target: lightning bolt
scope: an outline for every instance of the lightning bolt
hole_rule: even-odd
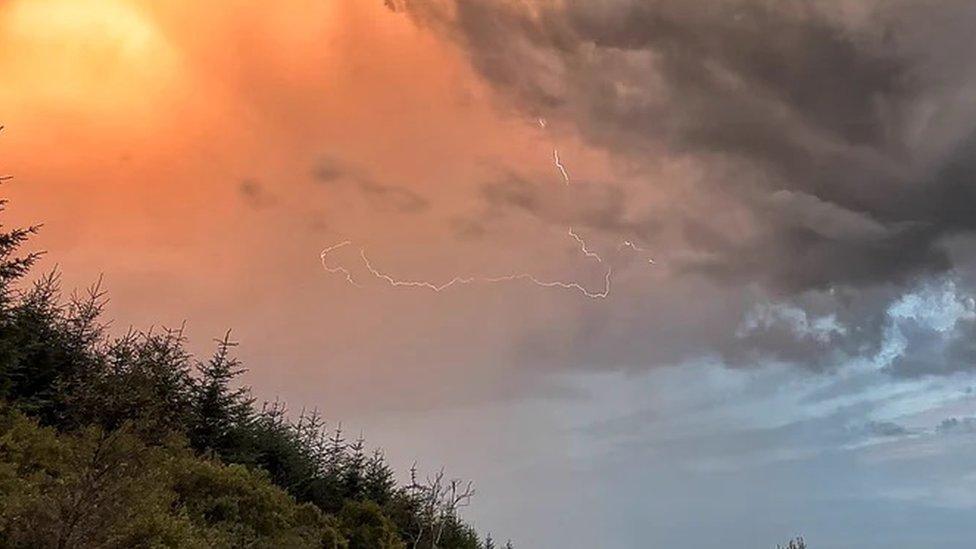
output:
[[[553,148],[553,153],[554,161],[555,165],[561,174],[567,186],[570,184],[570,178],[565,166],[561,163],[558,150]]]
[[[598,262],[603,263],[603,259],[596,253],[589,250],[584,240],[576,233],[571,226],[568,231],[569,236],[573,238],[579,245],[582,252],[585,256],[596,259]]]
[[[395,288],[416,288],[429,290],[439,293],[456,286],[483,283],[491,284],[518,281],[526,281],[543,288],[557,288],[577,291],[584,296],[593,299],[603,299],[610,295],[613,268],[608,267],[604,277],[603,289],[591,290],[577,282],[556,280],[543,280],[529,273],[519,273],[490,277],[467,277],[455,276],[446,282],[438,284],[421,280],[405,280],[396,278],[376,268],[367,255],[365,248],[360,248],[360,256],[367,271],[375,278]],[[363,287],[357,283],[348,269],[340,266],[329,266],[328,255],[335,251],[352,244],[352,241],[344,241],[324,249],[321,253],[322,266],[329,273],[343,275],[347,282],[357,287]],[[585,242],[577,235],[570,230],[572,237],[577,240],[584,255],[595,259],[602,264],[603,259],[587,248]]]
[[[543,280],[530,273],[517,273],[498,276],[456,276],[444,283],[436,283],[424,280],[411,280],[399,279],[375,267],[367,255],[365,248],[360,248],[360,257],[367,272],[374,278],[394,288],[410,288],[423,289],[439,293],[457,286],[468,285],[477,283],[492,284],[519,281],[526,281],[541,288],[555,288],[575,291],[590,299],[605,299],[610,295],[613,271],[611,265],[606,265],[602,289],[592,290],[577,282],[560,280]],[[340,249],[352,245],[352,241],[347,240],[333,245],[321,251],[320,257],[323,268],[329,273],[342,275],[349,284],[358,287],[362,287],[354,278],[351,272],[341,265],[331,266],[327,256]],[[600,255],[589,248],[586,241],[570,226],[567,233],[578,245],[583,256],[594,260],[603,265],[607,264]],[[558,150],[553,148],[553,161],[567,186],[571,183],[570,175],[561,161]],[[618,246],[618,250],[626,247],[638,252],[644,252],[644,249],[626,239]],[[538,125],[544,129],[548,126],[545,118],[537,118]],[[654,263],[654,259],[649,259],[649,263]]]
[[[445,283],[437,284],[426,281],[417,281],[396,279],[374,267],[366,255],[365,250],[361,249],[361,257],[368,271],[375,277],[386,282],[393,287],[423,288],[436,292],[442,292],[454,286],[471,284],[480,282],[489,284],[524,280],[543,288],[558,288],[577,291],[586,297],[594,299],[603,299],[609,296],[611,288],[612,274],[612,269],[608,267],[604,277],[604,285],[602,290],[593,291],[576,282],[569,282],[557,280],[542,280],[529,273],[520,273],[491,277],[455,277]]]
[[[343,274],[347,282],[356,287],[361,287],[361,285],[356,282],[349,270],[341,266],[330,267],[328,263],[328,255],[332,252],[336,250],[352,244],[352,242],[347,240],[326,248],[320,253],[320,257],[322,265],[325,271],[334,274]]]

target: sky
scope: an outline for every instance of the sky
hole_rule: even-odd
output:
[[[8,225],[44,223],[32,248],[48,251],[40,267],[60,270],[67,290],[104,278],[113,330],[186,324],[191,348],[203,354],[230,328],[257,398],[285,400],[292,412],[316,406],[332,421],[380,446],[402,471],[412,463],[476,481],[477,497],[464,513],[480,530],[525,547],[754,549],[802,535],[817,549],[965,547],[976,530],[976,270],[976,65],[976,6],[964,0],[318,0],[246,1],[0,0],[0,164]]]

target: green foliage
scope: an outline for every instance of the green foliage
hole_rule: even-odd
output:
[[[342,532],[349,541],[349,549],[403,549],[407,546],[399,537],[395,525],[383,513],[381,508],[375,502],[366,502],[348,501],[343,507],[338,516]]]
[[[439,541],[438,540],[437,547],[447,547],[459,549],[480,549],[482,546],[479,540],[477,533],[472,527],[461,520],[456,515],[452,515],[445,518]]]
[[[267,480],[266,474],[237,465],[225,465],[196,457],[177,441],[169,440],[165,446],[149,446],[126,427],[110,432],[94,426],[73,434],[58,434],[54,429],[41,427],[19,414],[7,412],[0,420],[0,536],[8,547],[128,547],[158,546],[173,547],[344,547],[344,541],[336,525],[313,506],[300,504]]]
[[[166,489],[167,465],[171,458],[161,451],[147,447],[125,430],[109,433],[93,426],[72,436],[59,436],[51,428],[44,428],[18,414],[8,412],[0,421],[0,526],[0,536],[5,547],[129,547],[147,543],[169,546],[196,541],[193,530],[185,518],[170,512],[171,495]]]
[[[253,401],[246,387],[233,388],[234,380],[245,371],[240,363],[230,352],[236,344],[231,342],[229,331],[222,339],[217,341],[217,348],[210,360],[197,366],[198,379],[191,389],[191,418],[187,433],[193,447],[203,451],[211,452],[230,461],[239,461],[245,457],[239,454],[243,445],[241,439],[247,435],[242,428],[249,426],[253,415],[252,406]]]
[[[298,504],[282,490],[270,483],[266,474],[238,465],[222,465],[216,462],[184,458],[179,469],[173,472],[173,490],[177,496],[175,501],[200,531],[206,532],[208,546],[319,547],[324,540],[333,539],[335,546],[342,546],[341,537],[334,524],[327,520],[316,507],[306,504]]]
[[[88,301],[74,297],[65,305],[61,303],[57,276],[53,274],[41,278],[27,291],[14,293],[10,288],[12,281],[4,279],[0,284],[7,296],[5,306],[0,311],[0,398],[17,403],[18,407],[50,423],[57,423],[69,415],[67,408],[69,395],[62,389],[88,369],[96,359],[92,354],[92,348],[100,333],[91,306],[97,306],[97,293]]]
[[[458,502],[447,496],[458,482],[442,483],[442,472],[431,485],[399,487],[381,450],[369,452],[362,437],[347,443],[340,427],[329,430],[317,412],[302,412],[293,420],[279,402],[255,407],[248,389],[237,382],[245,368],[231,353],[235,345],[226,334],[209,360],[199,361],[186,351],[183,330],[133,331],[111,338],[100,320],[106,297],[98,283],[82,294],[62,297],[57,273],[42,277],[25,290],[18,289],[37,255],[18,255],[18,250],[35,228],[0,232],[0,547],[321,547],[329,549],[481,549],[475,531],[457,516]]]

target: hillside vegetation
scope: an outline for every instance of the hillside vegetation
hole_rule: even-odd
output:
[[[496,547],[490,536],[482,539],[457,514],[473,495],[471,485],[436,474],[422,478],[413,470],[408,484],[399,486],[381,450],[369,451],[363,439],[346,440],[340,429],[327,430],[318,413],[287,414],[281,403],[256,405],[248,390],[236,382],[244,367],[233,355],[234,344],[227,336],[217,341],[212,356],[199,360],[187,351],[182,330],[131,331],[121,336],[108,335],[102,316],[106,296],[97,284],[83,294],[63,296],[56,273],[26,283],[38,255],[20,251],[36,228],[4,229],[0,225],[0,547],[117,548],[148,547],[227,547],[387,549],[479,549]]]

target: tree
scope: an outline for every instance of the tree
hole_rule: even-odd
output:
[[[400,540],[395,526],[383,513],[380,507],[373,502],[364,502],[348,501],[343,507],[338,516],[342,531],[349,543],[349,549],[405,549],[406,545]]]
[[[361,500],[364,496],[367,459],[365,453],[365,441],[361,435],[354,442],[349,445],[344,457],[340,480],[344,499]]]
[[[298,504],[282,490],[271,483],[265,473],[238,465],[223,465],[215,461],[188,459],[183,461],[180,468],[174,471],[173,489],[176,494],[176,506],[187,513],[197,528],[205,532],[209,544],[225,547],[249,547],[253,546],[282,547],[319,547],[324,543],[326,547],[345,547],[344,539],[334,520],[325,516],[312,504]]]
[[[393,496],[396,486],[393,471],[386,462],[385,456],[381,449],[375,449],[366,464],[363,482],[364,486],[364,498],[383,506],[389,503]]]
[[[160,545],[174,547],[182,544],[201,547],[200,543],[194,543],[192,527],[183,517],[170,512],[171,495],[166,488],[166,456],[159,450],[146,447],[127,431],[108,432],[92,427],[69,437],[58,436],[53,429],[42,427],[18,414],[6,413],[0,421],[0,490],[0,537],[6,547],[124,547],[150,540]]]
[[[0,547],[246,547],[345,548],[347,544],[334,518],[328,517],[311,504],[300,504],[270,482],[264,472],[196,457],[174,438],[162,446],[148,446],[127,426],[111,432],[94,426],[73,434],[58,434],[54,429],[43,427],[17,413],[6,412],[0,419]]]
[[[243,434],[240,428],[249,424],[251,420],[253,400],[247,387],[232,388],[232,384],[245,370],[237,359],[231,355],[231,349],[237,345],[230,340],[230,331],[222,339],[216,340],[217,349],[207,362],[199,363],[196,368],[200,378],[193,384],[192,413],[191,425],[188,430],[188,435],[191,445],[199,451],[210,451],[223,458],[234,460],[236,452],[241,451],[241,443],[239,439]]]
[[[806,549],[807,545],[802,537],[796,537],[796,538],[789,540],[786,546],[777,544],[777,549]]]
[[[467,506],[475,492],[472,483],[456,479],[446,480],[443,468],[435,474],[427,477],[423,483],[419,482],[417,468],[415,464],[411,469],[411,483],[406,488],[406,497],[410,510],[409,515],[414,522],[408,529],[411,542],[415,548],[437,549],[445,538],[445,534],[454,539],[467,538],[466,533],[457,531],[461,524],[458,514],[460,508]],[[476,536],[473,543],[477,544]]]
[[[35,228],[0,232],[0,547],[71,546],[128,547],[207,547],[268,546],[344,548],[365,547],[428,549],[479,549],[478,535],[457,513],[474,495],[470,483],[445,479],[443,471],[419,484],[414,467],[410,486],[398,488],[382,451],[368,452],[363,437],[347,444],[340,425],[330,433],[318,412],[302,412],[294,422],[281,402],[255,408],[247,388],[234,385],[244,366],[233,356],[229,334],[217,341],[217,348],[207,362],[198,362],[187,350],[183,329],[132,330],[118,337],[108,337],[101,316],[107,299],[99,281],[86,291],[63,299],[58,272],[41,277],[24,290],[19,285],[38,255],[19,253],[19,248]]]
[[[106,344],[96,366],[63,389],[71,400],[73,414],[82,424],[93,423],[111,431],[128,423],[140,431],[140,435],[149,441],[157,441],[173,432],[185,433],[193,420],[193,380],[191,376],[192,356],[184,349],[185,337],[181,328],[174,330],[167,329],[142,332],[132,331]]]

